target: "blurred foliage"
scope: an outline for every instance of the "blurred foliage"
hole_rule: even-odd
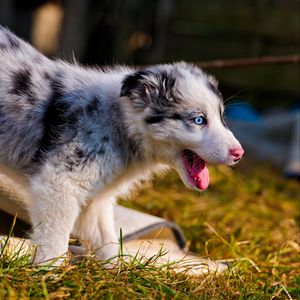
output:
[[[229,1],[215,0],[101,0],[29,0],[25,2],[20,0],[2,0],[0,16],[0,23],[7,25],[18,34],[28,40],[34,37],[32,42],[48,55],[61,56],[68,59],[74,56],[85,64],[150,64],[182,60],[191,61],[200,61],[258,56],[295,54],[299,53],[299,0],[233,0]],[[220,82],[225,99],[239,92],[239,97],[254,104],[261,109],[279,106],[289,107],[294,104],[299,94],[299,65],[294,64],[271,65],[208,70],[216,75]],[[58,22],[60,26],[58,46],[54,36],[48,33],[51,29],[55,30]],[[40,47],[39,38],[49,42],[50,46]],[[38,31],[40,38],[30,32]],[[54,6],[58,10],[55,18]],[[33,27],[45,28],[37,30]],[[62,21],[60,15],[64,16]]]

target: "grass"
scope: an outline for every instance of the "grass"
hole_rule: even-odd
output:
[[[167,265],[156,269],[151,261],[143,261],[121,262],[117,268],[110,270],[105,270],[100,262],[91,257],[83,260],[75,265],[67,265],[52,270],[34,268],[30,265],[28,257],[8,257],[3,254],[0,258],[0,299],[64,299],[68,298],[83,299],[126,299],[130,298],[149,299],[300,299],[299,228],[299,182],[283,179],[278,171],[267,165],[254,163],[247,161],[233,169],[223,166],[210,168],[212,183],[208,191],[200,194],[186,189],[174,173],[165,180],[156,179],[154,183],[137,194],[133,201],[119,201],[126,206],[173,220],[181,226],[186,235],[190,250],[202,255],[207,255],[215,259],[237,259],[229,273],[219,276],[209,275],[201,277],[191,277],[184,274],[174,274],[172,265]]]

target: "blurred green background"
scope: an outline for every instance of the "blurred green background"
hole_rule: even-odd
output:
[[[36,0],[0,0],[0,24],[7,26],[47,55],[71,60],[75,57],[81,63],[91,65],[130,64],[141,65],[182,60],[196,62],[224,59],[249,58],[265,56],[280,56],[300,53],[299,48],[299,0],[163,0],[58,0],[54,1]],[[212,67],[206,69],[220,80],[220,87],[225,99],[235,95],[236,101],[249,101],[259,110],[263,110],[278,107],[288,108],[296,105],[299,100],[299,63],[282,63],[220,68]]]

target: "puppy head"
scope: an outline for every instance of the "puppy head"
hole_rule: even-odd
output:
[[[161,65],[150,67],[127,76],[122,83],[121,96],[126,101],[125,112],[127,114],[128,126],[131,133],[141,135],[149,152],[160,161],[175,167],[186,186],[199,190],[205,190],[209,183],[209,174],[205,163],[221,163],[232,165],[239,161],[244,152],[241,146],[232,133],[226,126],[223,116],[224,108],[222,98],[214,78],[206,74],[199,68],[193,65],[185,63],[174,63],[176,64]]]

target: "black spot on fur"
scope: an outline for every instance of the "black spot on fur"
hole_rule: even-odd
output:
[[[67,171],[72,172],[74,168],[75,164],[75,162],[72,157],[68,156],[66,156],[65,159],[65,166]]]
[[[76,156],[80,159],[84,158],[85,157],[85,153],[82,149],[78,148],[76,148],[75,151]]]
[[[50,83],[52,90],[52,94],[51,98],[54,100],[56,99],[60,99],[64,94],[64,90],[63,79],[62,75],[59,73],[57,74],[56,74],[52,77],[51,77],[48,79],[52,82]]]
[[[92,101],[87,105],[86,110],[88,116],[93,116],[98,110],[99,105],[99,101],[97,97],[94,97]]]
[[[43,77],[47,80],[51,80],[51,78],[50,74],[46,71],[43,73]]]
[[[182,118],[180,114],[176,113],[174,113],[171,117],[172,119],[177,120],[182,120]]]
[[[148,124],[152,124],[162,122],[167,116],[167,114],[163,111],[160,109],[156,108],[152,108],[151,113],[150,115],[146,116],[145,121]]]
[[[148,124],[152,124],[162,122],[165,118],[165,116],[163,115],[149,115],[151,116],[147,116],[145,119],[145,122]]]
[[[81,149],[77,147],[74,151],[74,155],[70,155],[65,157],[65,164],[66,170],[71,172],[75,169],[73,168],[77,168],[80,166],[84,166],[84,165],[88,159],[88,158],[85,152]]]
[[[59,104],[59,100],[54,98],[49,103],[43,119],[44,130],[44,134],[40,142],[40,146],[38,151],[36,154],[36,159],[40,159],[43,153],[49,152],[56,142],[60,135],[60,131],[62,130],[64,126],[66,121],[64,120],[63,109],[68,107],[63,107],[63,105]]]
[[[17,95],[21,95],[26,94],[27,96],[30,92],[31,84],[31,73],[29,69],[27,68],[14,73],[13,78],[13,87],[11,92]]]
[[[49,100],[48,99],[46,110],[43,117],[42,124],[44,128],[44,134],[39,143],[39,148],[36,153],[33,160],[35,161],[39,161],[43,158],[45,154],[51,151],[57,145],[65,142],[72,139],[76,133],[74,129],[74,125],[77,120],[76,112],[70,112],[70,105],[63,99],[64,93],[64,87],[61,79],[59,75],[56,79],[52,79],[51,84],[52,90],[52,94]],[[66,130],[67,126],[69,128]]]
[[[29,68],[27,68],[13,74],[13,82],[12,84],[13,86],[11,93],[19,96],[27,96],[26,98],[28,102],[32,105],[36,103],[36,98],[32,90],[31,72]]]
[[[158,123],[163,121],[165,119],[182,120],[183,120],[183,118],[180,114],[176,113],[170,114],[172,115],[157,110],[156,112],[155,110],[153,114],[148,116],[145,118],[145,122],[148,124]]]
[[[101,155],[105,154],[106,151],[104,147],[101,147],[97,152],[97,154]]]
[[[107,143],[109,141],[109,137],[107,136],[103,136],[102,138],[102,142],[105,143]]]

